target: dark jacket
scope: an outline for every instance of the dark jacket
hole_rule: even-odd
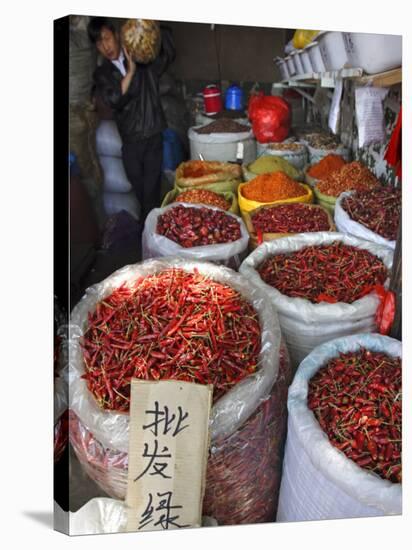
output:
[[[157,58],[150,64],[137,64],[134,76],[126,93],[122,96],[121,87],[122,74],[112,62],[105,59],[102,64],[96,70],[94,74],[94,81],[97,89],[104,101],[111,106],[118,129],[123,142],[135,142],[162,132],[166,127],[166,121],[160,100],[159,83],[160,77],[175,57],[175,52],[171,32],[168,28],[162,27],[161,32],[162,40],[161,50]]]

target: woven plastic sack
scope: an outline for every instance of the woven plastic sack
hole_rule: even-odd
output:
[[[235,218],[238,222],[240,226],[241,236],[238,240],[226,243],[200,246],[195,246],[190,248],[186,248],[166,237],[157,233],[156,230],[158,218],[164,213],[178,205],[188,208],[205,208],[205,205],[200,205],[185,203],[174,203],[165,207],[154,209],[150,212],[146,219],[142,239],[142,256],[144,260],[152,258],[174,256],[195,260],[202,260],[214,262],[232,267],[238,268],[246,254],[249,240],[249,235],[245,225],[241,218],[225,211],[226,215]],[[209,210],[224,212],[219,208],[207,206]]]
[[[309,246],[331,244],[338,241],[366,250],[380,258],[390,271],[394,255],[388,247],[380,246],[364,240],[334,232],[301,233],[300,234],[263,243],[246,258],[242,264],[239,271],[249,280],[251,284],[268,292],[272,303],[278,313],[281,329],[290,353],[293,365],[297,365],[317,346],[326,341],[342,336],[359,333],[376,331],[375,315],[381,301],[375,291],[349,304],[341,302],[332,304],[324,302],[315,304],[304,298],[292,298],[282,294],[276,289],[266,284],[261,278],[257,270],[258,266],[267,258],[282,253],[292,253]]]
[[[103,192],[103,201],[104,209],[108,217],[119,213],[123,210],[127,212],[132,216],[138,221],[140,220],[140,216],[141,210],[138,200],[134,191],[130,191],[129,193],[117,193]]]
[[[228,189],[223,190],[232,190],[232,184],[242,182],[242,168],[238,165],[225,162],[193,160],[181,163],[177,168],[175,175],[175,187],[180,190],[186,190],[196,188],[200,188],[213,190],[209,186],[215,184],[223,186],[226,181],[230,184]]]
[[[320,149],[312,147],[308,144],[307,146],[309,158],[309,163],[312,165],[316,164],[325,157],[330,154],[337,155],[341,156],[345,161],[350,162],[351,158],[351,154],[349,149],[343,146],[340,146],[335,149]]]
[[[238,192],[238,202],[240,210],[242,215],[246,212],[248,212],[260,207],[263,206],[282,204],[297,203],[297,202],[306,203],[313,203],[313,193],[310,187],[306,184],[302,184],[303,192],[302,196],[289,198],[290,199],[283,199],[269,203],[263,203],[245,198],[242,193],[242,188],[246,183],[239,185]]]
[[[220,195],[227,201],[230,203],[230,207],[228,211],[236,215],[239,215],[239,208],[236,194],[230,191],[226,192],[217,193]],[[176,189],[173,189],[167,193],[164,198],[160,207],[164,207],[174,202],[177,197],[180,193],[180,191]],[[192,204],[198,204],[196,203],[189,203]]]
[[[289,391],[288,404],[288,431],[277,517],[277,521],[297,521],[394,515],[402,513],[402,489],[400,484],[394,484],[359,466],[331,444],[320,426],[313,413],[307,406],[308,382],[321,366],[342,352],[358,351],[361,346],[373,351],[379,351],[398,357],[402,355],[401,344],[398,340],[375,334],[359,334],[335,339],[315,348],[300,365]]]
[[[298,170],[302,173],[308,161],[308,156],[307,149],[306,145],[300,144],[302,149],[296,150],[293,149],[289,150],[286,149],[282,150],[271,148],[271,143],[264,144],[258,143],[257,146],[257,156],[268,155],[278,156],[283,158],[291,164]]]
[[[342,233],[347,234],[373,242],[379,245],[387,246],[394,250],[396,245],[396,240],[389,240],[379,235],[360,223],[350,218],[347,212],[342,207],[342,202],[344,198],[353,194],[353,192],[343,192],[338,198],[335,205],[334,217],[337,230]]]
[[[111,193],[127,193],[132,190],[132,186],[127,177],[123,163],[122,158],[118,158],[116,157],[99,155],[99,161],[103,171],[104,191]]]
[[[98,155],[121,158],[122,156],[122,141],[116,124],[114,120],[101,120],[96,130],[96,150]]]
[[[160,52],[161,40],[160,27],[158,22],[152,20],[138,19],[128,19],[121,29],[121,39],[124,46],[136,62],[146,64],[153,62]]]
[[[190,159],[195,160],[202,158],[207,161],[236,162],[237,158],[238,145],[243,144],[243,161],[249,163],[256,159],[256,141],[252,130],[246,132],[198,134],[195,130],[201,126],[195,126],[188,129],[188,136],[190,148]]]
[[[102,282],[88,289],[84,297],[73,310],[70,327],[70,441],[86,472],[112,497],[124,499],[126,494],[129,415],[100,409],[80,375],[85,373],[79,339],[87,328],[87,314],[95,309],[97,303],[125,282],[173,267],[191,271],[195,270],[235,289],[247,299],[258,313],[262,331],[262,344],[258,370],[240,382],[214,404],[211,413],[210,429],[212,452],[216,454],[217,465],[212,467],[222,469],[222,460],[235,476],[222,482],[220,499],[225,494],[225,506],[237,504],[237,511],[247,523],[249,517],[256,514],[256,503],[259,503],[260,521],[270,521],[269,514],[274,518],[280,470],[279,458],[283,451],[282,429],[271,424],[275,422],[285,422],[285,393],[290,377],[289,365],[286,361],[286,352],[281,350],[281,335],[276,313],[269,303],[265,293],[250,286],[249,282],[232,270],[205,262],[197,262],[174,259],[164,259],[145,262],[122,268]],[[255,492],[252,502],[239,501],[232,494],[237,475],[244,474],[249,467],[248,490],[250,495],[257,484],[264,488],[266,483],[271,489],[261,496]],[[266,405],[279,375],[279,386],[285,384],[284,389],[277,389],[276,403]],[[227,451],[227,455],[219,455],[226,440],[232,443],[232,452]],[[246,457],[251,460],[249,455],[254,456],[254,462],[249,466],[246,459],[236,467],[236,458]],[[256,437],[251,437],[251,433],[246,428],[250,419],[254,422]],[[218,493],[215,479],[206,483],[206,493],[209,483],[217,499]],[[277,472],[274,476],[272,459],[277,465]],[[223,518],[226,523],[233,523],[227,515]],[[279,362],[284,355],[285,365],[280,367]],[[237,490],[247,490],[241,483]],[[220,523],[219,514],[214,514],[215,519]],[[270,412],[273,406],[276,414]],[[272,438],[270,445],[266,438]],[[241,521],[235,515],[234,520]],[[259,413],[260,406],[264,412]]]
[[[284,141],[287,137],[289,133],[291,120],[291,110],[287,101],[280,97],[276,96],[264,96],[262,93],[258,95],[252,95],[249,101],[248,110],[249,119],[251,120],[253,131],[257,141],[261,143],[277,142]]]

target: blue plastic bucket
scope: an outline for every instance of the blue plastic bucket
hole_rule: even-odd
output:
[[[244,92],[239,86],[235,85],[231,85],[226,91],[225,100],[225,109],[230,110],[242,110],[244,106]]]

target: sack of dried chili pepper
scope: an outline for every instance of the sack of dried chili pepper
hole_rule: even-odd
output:
[[[393,252],[388,248],[364,240],[334,232],[316,232],[290,236],[263,243],[245,259],[239,270],[254,286],[266,290],[278,313],[280,325],[294,365],[297,366],[312,349],[322,343],[338,337],[356,333],[377,331],[375,316],[380,303],[380,299],[373,287],[378,284],[388,284],[387,276],[392,266]],[[266,283],[261,276],[261,271],[271,284]]]
[[[68,395],[67,377],[68,373],[67,368],[67,358],[66,354],[67,348],[67,325],[65,325],[65,318],[63,310],[59,305],[56,296],[54,302],[54,363],[53,367],[54,373],[54,463],[59,461],[68,443]]]
[[[367,191],[345,192],[340,195],[336,203],[334,216],[338,231],[395,249],[397,234],[401,216],[401,190],[393,187],[378,187]]]
[[[108,410],[101,407],[85,380],[84,339],[91,321],[104,300],[109,300],[114,291],[127,292],[127,285],[142,284],[151,277],[162,277],[174,269],[183,278],[182,272],[200,277],[203,292],[210,292],[209,287],[221,283],[229,294],[237,293],[248,303],[247,307],[256,312],[259,329],[244,314],[239,320],[247,334],[247,348],[241,348],[242,336],[234,337],[232,353],[241,354],[241,365],[246,363],[242,357],[250,349],[258,350],[255,368],[223,391],[215,386],[215,400],[211,415],[211,454],[208,467],[204,513],[213,517],[221,524],[249,523],[270,521],[275,519],[286,424],[286,396],[292,373],[286,349],[281,343],[280,330],[275,310],[269,304],[265,293],[250,286],[248,281],[232,270],[205,262],[196,262],[176,259],[172,260],[153,260],[123,268],[89,290],[72,312],[70,347],[70,441],[86,472],[112,497],[124,499],[127,485],[129,417],[126,410]],[[184,316],[190,306],[192,297],[183,295],[176,328],[171,339],[179,342],[188,338],[186,321],[190,323],[191,315]],[[230,337],[224,324],[211,339],[231,350]],[[162,293],[165,303],[174,297],[170,290],[169,297]],[[176,353],[171,366],[180,364]],[[160,375],[154,372],[158,367],[153,367],[150,375]],[[212,323],[209,331],[216,328]],[[188,292],[188,283],[183,288]],[[236,315],[232,310],[229,317]]]
[[[143,259],[172,256],[198,260],[211,261],[237,269],[247,253],[249,235],[245,225],[240,217],[215,207],[185,203],[174,203],[163,208],[153,209],[147,217],[142,237],[142,251]]]
[[[401,373],[400,360],[402,353],[401,343],[397,340],[376,334],[359,334],[333,340],[315,348],[299,366],[288,395],[288,430],[277,518],[280,522],[395,515],[402,513],[402,484],[391,479],[400,471],[400,451],[397,455],[393,447],[399,443],[401,428],[401,395],[400,391]],[[387,371],[385,375],[386,381],[373,382],[383,369]],[[387,480],[377,473],[381,468],[388,476]],[[317,398],[320,381],[322,386],[321,397]],[[336,387],[342,395],[336,394]]]

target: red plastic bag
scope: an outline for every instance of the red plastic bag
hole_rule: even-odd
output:
[[[251,120],[253,131],[258,142],[262,143],[275,142],[280,142],[287,138],[290,128],[291,114],[291,110],[287,101],[280,97],[276,96],[265,96],[261,93],[257,95],[252,95],[249,101],[248,108],[249,119]]]

